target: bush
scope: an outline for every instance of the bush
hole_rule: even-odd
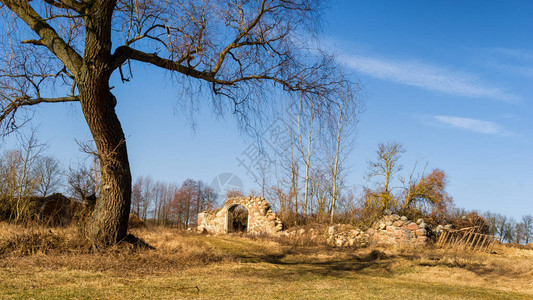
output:
[[[145,228],[146,226],[145,222],[139,217],[138,216],[134,214],[130,214],[129,216],[128,227],[131,228]]]
[[[474,227],[476,232],[486,234],[490,234],[490,229],[488,224],[484,218],[480,216],[475,212],[471,212],[466,215],[450,219],[450,223],[457,229],[467,228]]]

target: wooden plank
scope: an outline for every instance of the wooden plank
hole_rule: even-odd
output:
[[[475,251],[475,248],[477,243],[480,238],[481,240],[481,234],[477,233],[475,233],[474,236],[474,238],[470,244],[469,247],[471,249],[474,251]]]
[[[467,239],[464,244],[464,249],[470,249],[470,246],[473,241],[476,237],[476,233],[472,231]]]
[[[442,242],[442,246],[447,247],[449,242],[450,239],[451,241],[452,236],[452,232],[451,232],[447,230],[446,229],[444,238]]]
[[[477,251],[482,251],[484,245],[487,239],[488,235],[483,235],[479,242],[478,241],[478,245],[475,246],[474,251],[476,250],[477,247]]]
[[[441,233],[439,237],[439,239],[438,239],[436,244],[439,245],[443,244],[442,243],[443,237],[445,236],[445,232],[444,231],[442,232]]]
[[[488,253],[492,253],[492,251],[497,240],[496,237],[494,237],[490,247],[490,251],[489,249]]]
[[[448,231],[444,231],[440,234],[442,235],[439,237],[438,245],[444,246],[447,239],[447,237],[449,233]]]
[[[472,232],[469,232],[465,235],[463,235],[463,239],[462,237],[460,241],[459,241],[457,245],[460,246],[462,245],[464,249],[466,247],[465,244],[466,246],[468,239],[469,241],[471,234],[472,236]]]

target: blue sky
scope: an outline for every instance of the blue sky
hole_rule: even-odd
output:
[[[350,157],[350,183],[356,185],[365,184],[366,161],[373,158],[378,142],[401,141],[407,150],[401,161],[407,172],[417,160],[421,165],[428,163],[428,169],[441,168],[447,173],[449,181],[448,190],[459,207],[499,212],[516,217],[533,212],[533,135],[532,105],[533,78],[533,1],[335,1],[324,15],[326,23],[322,33],[322,46],[338,54],[338,58],[361,84],[361,97],[366,101],[366,110],[361,116],[355,148]],[[247,190],[256,187],[236,159],[252,141],[240,134],[231,114],[221,119],[202,106],[196,115],[197,127],[193,132],[185,114],[179,112],[179,86],[174,85],[168,75],[151,67],[137,66],[131,83],[123,84],[114,78],[114,92],[118,100],[117,111],[127,137],[133,176],[150,175],[155,179],[180,182],[187,178],[201,179],[209,183],[219,174],[226,172],[234,173],[242,179]],[[34,123],[39,124],[41,138],[50,144],[49,152],[60,158],[65,166],[84,157],[79,151],[75,140],[89,140],[90,136],[78,104],[57,105],[43,105],[35,111]],[[1,148],[12,146],[12,139],[7,139]],[[207,99],[192,99],[206,104]]]

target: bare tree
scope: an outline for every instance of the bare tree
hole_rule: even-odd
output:
[[[141,207],[144,199],[143,198],[142,190],[143,184],[143,177],[141,176],[139,177],[138,177],[133,185],[132,190],[131,199],[132,213],[138,216],[139,218],[141,215]]]
[[[36,130],[32,130],[27,134],[22,134],[18,136],[19,149],[6,151],[0,159],[0,197],[4,203],[2,205],[9,215],[8,218],[15,222],[20,222],[27,221],[30,217],[30,196],[36,194],[41,180],[39,176],[36,176],[40,157],[46,146],[38,141]]]
[[[525,231],[524,224],[520,222],[514,222],[514,230],[513,228],[514,242],[517,243],[521,243],[524,239],[525,241]]]
[[[18,169],[18,181],[15,196],[16,200],[14,214],[14,221],[18,222],[28,218],[29,206],[29,196],[37,189],[39,182],[39,178],[33,176],[35,173],[33,169],[36,165],[40,155],[45,149],[46,145],[40,143],[37,137],[36,130],[31,130],[28,136],[22,135],[20,137],[20,149],[19,153],[20,165]]]
[[[270,193],[278,201],[281,214],[298,214],[301,205],[299,199],[300,162],[301,164],[298,145],[297,119],[294,117],[298,115],[298,111],[293,111],[295,107],[290,107],[283,110],[283,112],[280,116],[280,130],[277,139],[275,139],[274,147],[270,159],[273,159],[272,164],[274,168],[272,171],[275,178],[275,182],[271,187]]]
[[[530,242],[530,240],[533,236],[533,216],[531,215],[524,215],[521,220],[522,220],[524,235],[524,239],[526,244]]]
[[[178,227],[185,228],[197,222],[197,216],[199,212],[212,207],[217,199],[217,195],[212,188],[200,180],[187,179],[181,185],[179,189],[175,189],[172,200],[167,205],[170,216],[178,222]],[[228,197],[242,195],[242,191],[234,190],[232,191],[228,191]]]
[[[496,231],[497,235],[504,239],[508,239],[509,240],[510,235],[511,237],[510,228],[512,227],[510,224],[511,220],[510,220],[504,215],[498,214],[497,213],[495,222],[496,224]]]
[[[490,212],[486,211],[488,212],[483,213],[483,217],[485,220],[489,228],[489,234],[494,235],[495,235],[498,233],[497,222],[498,214]]]
[[[160,225],[167,225],[170,220],[171,212],[169,209],[169,205],[173,200],[179,188],[176,184],[169,184],[162,182],[158,181],[155,185],[154,190],[154,199],[158,199],[158,209],[157,220]]]
[[[215,204],[216,200],[218,197],[218,195],[213,188],[206,183],[200,180],[198,182],[199,194],[199,198],[197,210],[196,214],[197,214],[202,211],[207,209],[211,209]]]
[[[504,223],[502,228],[501,237],[509,243],[513,242],[514,241],[516,237],[516,233],[515,229],[516,225],[516,221],[515,219],[511,217]]]
[[[313,168],[311,176],[311,194],[313,198],[314,213],[315,213],[321,218],[327,218],[328,209],[331,209],[331,198],[332,182],[328,171],[320,168]]]
[[[18,150],[11,150],[3,153],[1,161],[1,171],[0,175],[1,189],[0,191],[4,199],[14,198],[18,189],[19,175],[19,168],[21,164],[22,160],[22,153]]]
[[[357,122],[357,118],[362,109],[354,93],[355,89],[348,86],[349,87],[343,87],[337,99],[333,103],[333,108],[328,121],[329,127],[330,145],[329,166],[331,181],[331,193],[330,222],[334,222],[335,208],[337,204],[337,200],[340,196],[340,189],[342,186],[342,177],[345,166],[344,162],[353,148],[354,136]]]
[[[62,185],[63,172],[62,172],[60,163],[56,158],[49,156],[44,156],[39,158],[37,164],[37,168],[35,176],[39,179],[39,183],[37,188],[40,195],[45,197],[51,193],[56,192]]]
[[[141,190],[142,194],[142,200],[140,204],[141,209],[140,213],[142,215],[138,215],[143,219],[147,218],[148,209],[150,205],[152,202],[154,191],[154,186],[153,181],[151,177],[145,177],[142,182],[142,186]]]
[[[394,203],[394,198],[391,193],[390,184],[394,175],[402,169],[401,165],[398,164],[398,160],[405,151],[402,144],[398,142],[390,142],[386,144],[378,144],[377,157],[376,161],[368,161],[368,169],[367,178],[370,179],[377,176],[384,177],[384,181],[381,183],[382,187],[378,197],[380,201],[379,205],[382,210],[388,208]]]
[[[289,92],[323,95],[323,104],[327,104],[332,90],[342,79],[334,69],[335,63],[332,57],[309,49],[304,41],[312,36],[319,19],[320,1],[292,0],[212,1],[104,0],[64,0],[56,1],[0,0],[8,28],[2,31],[3,46],[0,73],[0,119],[8,131],[18,127],[13,115],[22,107],[42,103],[79,102],[98,151],[101,167],[101,191],[88,232],[95,242],[109,244],[121,240],[126,236],[131,197],[131,176],[124,133],[115,111],[117,100],[110,90],[109,79],[117,70],[125,83],[129,80],[121,68],[124,64],[132,62],[149,64],[175,73],[179,83],[189,80],[191,86],[212,93],[217,112],[225,106],[236,112],[236,116],[246,123],[246,116],[255,111],[267,97],[267,90],[278,86]],[[49,92],[51,86],[56,86],[55,92]]]
[[[304,216],[306,216],[308,211],[308,201],[309,197],[311,164],[312,157],[315,151],[313,142],[318,135],[315,128],[313,127],[316,113],[314,101],[304,101],[303,97],[300,97],[299,107],[297,121],[297,137],[298,141],[297,148],[299,151],[305,168],[304,181],[304,195],[302,211]],[[305,104],[309,103],[309,105]]]
[[[79,200],[84,202],[92,195],[96,196],[95,192],[97,188],[97,181],[91,168],[87,167],[84,163],[78,162],[76,165],[70,166],[67,172],[67,181],[70,194]]]
[[[161,213],[163,209],[163,206],[161,202],[162,196],[161,198],[162,190],[162,185],[160,181],[158,181],[154,183],[153,194],[153,205],[152,218],[157,222],[155,223],[160,224]]]

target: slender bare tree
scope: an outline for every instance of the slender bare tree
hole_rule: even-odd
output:
[[[17,222],[25,220],[30,217],[28,215],[30,202],[29,197],[37,188],[40,180],[34,174],[33,168],[35,168],[41,153],[45,150],[46,145],[40,143],[38,139],[36,130],[32,130],[28,136],[21,135],[20,140],[21,147],[20,148],[20,152],[22,160],[19,172],[17,190],[15,195],[16,203],[14,213],[14,221]]]
[[[143,179],[141,190],[142,192],[142,201],[140,206],[141,210],[139,215],[142,219],[146,220],[149,208],[151,203],[153,202],[154,186],[152,178],[148,176]]]
[[[135,180],[135,182],[132,187],[131,202],[131,207],[132,213],[139,217],[141,216],[141,207],[144,199],[143,198],[142,192],[143,182],[143,177],[141,176]]]
[[[394,201],[394,198],[391,193],[390,184],[394,175],[402,169],[402,166],[398,164],[398,161],[405,150],[402,144],[398,142],[390,142],[386,144],[382,143],[378,145],[378,150],[376,151],[377,157],[376,161],[368,161],[368,169],[367,178],[369,179],[377,176],[384,177],[381,190],[377,197],[380,201],[379,205],[381,209],[385,209],[390,208]]]
[[[314,146],[314,141],[318,136],[316,128],[313,127],[316,114],[314,101],[306,101],[300,96],[296,128],[297,127],[297,148],[300,154],[305,167],[304,182],[304,196],[302,208],[303,215],[306,216],[308,212],[308,208],[310,184],[311,176],[310,178],[312,163],[312,158],[315,151]]]
[[[340,192],[342,185],[343,174],[346,169],[345,161],[353,147],[355,131],[358,119],[358,115],[362,110],[361,102],[357,101],[356,95],[354,93],[355,89],[349,86],[344,86],[339,94],[338,98],[333,103],[330,117],[328,121],[330,153],[329,156],[329,166],[331,182],[331,197],[330,222],[334,222],[335,210],[337,201],[340,197]]]

